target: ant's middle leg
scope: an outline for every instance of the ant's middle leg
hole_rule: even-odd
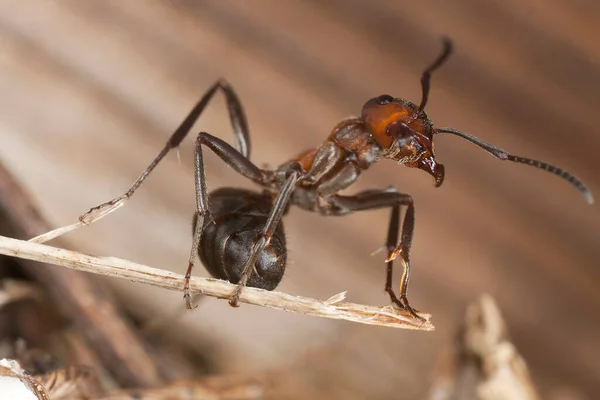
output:
[[[184,293],[184,298],[188,309],[195,308],[191,302],[190,287],[190,283],[191,273],[194,266],[200,242],[205,216],[208,215],[211,219],[208,202],[208,193],[206,185],[206,181],[203,158],[202,146],[206,146],[236,171],[247,178],[261,185],[266,186],[274,183],[276,176],[275,172],[265,170],[261,169],[254,164],[243,154],[224,141],[205,132],[201,132],[197,138],[195,148],[194,167],[196,198],[196,210],[195,214],[196,222],[193,237],[193,242],[190,254],[188,267],[185,274]],[[281,217],[280,214],[272,229],[274,231]],[[270,217],[268,223],[273,219]]]
[[[142,173],[128,190],[122,195],[92,208],[79,217],[80,222],[91,223],[101,215],[110,213],[116,209],[116,205],[125,201],[130,198],[148,176],[168,153],[171,150],[178,147],[187,135],[218,89],[222,90],[225,95],[231,123],[236,140],[237,149],[242,156],[248,158],[250,153],[250,141],[248,125],[240,100],[227,82],[223,80],[219,80],[209,88],[170,137],[164,147],[152,162]]]
[[[382,190],[367,190],[352,196],[333,195],[328,199],[333,207],[324,213],[331,215],[342,215],[350,212],[391,207],[391,213],[386,244],[388,252],[385,290],[389,295],[392,302],[401,308],[406,310],[417,319],[424,321],[409,304],[407,297],[407,292],[411,271],[409,256],[414,231],[415,215],[414,204],[411,195],[398,193],[394,188]],[[392,288],[393,260],[399,256],[403,266],[403,272],[400,285],[400,296],[396,296]],[[398,243],[398,234],[400,230],[400,206],[407,206],[401,233],[400,243]]]

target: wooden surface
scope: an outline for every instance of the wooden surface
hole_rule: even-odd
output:
[[[460,1],[455,2],[218,0],[189,2],[85,1],[36,2],[6,0],[0,3],[0,159],[32,192],[44,213],[56,226],[68,224],[92,206],[121,194],[148,164],[198,97],[219,77],[228,78],[242,99],[251,125],[254,162],[275,166],[303,149],[319,144],[340,119],[360,112],[364,100],[385,92],[419,102],[421,70],[438,54],[442,34],[453,38],[457,51],[435,77],[427,111],[437,125],[463,129],[512,152],[556,163],[581,177],[600,200],[598,109],[600,105],[600,5],[594,0]],[[414,307],[434,314],[435,333],[411,333],[311,318],[247,306],[233,310],[225,302],[206,299],[199,309],[168,325],[164,333],[207,345],[221,355],[220,371],[247,373],[285,366],[284,381],[319,398],[426,398],[437,353],[453,336],[467,303],[486,291],[497,298],[515,343],[528,363],[545,399],[588,399],[600,390],[600,318],[600,213],[597,205],[587,206],[573,188],[549,174],[494,159],[458,137],[437,137],[437,159],[446,165],[446,182],[436,190],[430,175],[384,161],[365,174],[353,190],[394,185],[416,199],[417,223],[412,255],[413,273],[409,296]],[[389,213],[381,211],[327,219],[294,209],[285,222],[291,248],[289,271],[281,289],[290,293],[325,298],[347,289],[349,301],[385,304],[383,254],[369,255],[383,244]],[[75,249],[101,255],[112,255],[183,273],[187,263],[194,201],[191,142],[188,138],[178,156],[170,155],[125,208],[98,224],[67,236]],[[111,281],[126,306],[145,318],[161,318],[184,307],[180,295]],[[225,107],[220,97],[209,107],[196,128],[232,140]],[[250,185],[212,156],[207,158],[208,186]]]

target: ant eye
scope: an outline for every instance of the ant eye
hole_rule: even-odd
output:
[[[378,97],[377,96],[377,100],[378,104],[383,105],[385,105],[390,103],[393,101],[393,97],[392,97],[389,95],[382,95]]]

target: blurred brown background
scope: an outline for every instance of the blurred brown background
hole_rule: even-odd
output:
[[[24,182],[54,226],[70,223],[90,207],[123,193],[153,158],[198,97],[219,77],[228,78],[242,99],[250,122],[255,163],[276,166],[301,150],[319,144],[340,119],[360,112],[364,100],[384,92],[419,102],[421,70],[439,53],[442,34],[453,38],[457,51],[435,77],[427,111],[437,125],[461,128],[517,154],[550,161],[579,175],[600,199],[598,110],[600,105],[600,3],[594,0],[460,1],[456,2],[215,0],[189,2],[87,1],[36,2],[3,0],[0,4],[0,160]],[[233,310],[224,302],[205,298],[198,309],[167,325],[164,334],[207,346],[218,355],[217,371],[250,373],[268,368],[290,370],[281,378],[321,398],[426,398],[438,351],[453,338],[466,304],[485,291],[495,296],[505,314],[514,342],[527,360],[545,399],[588,399],[600,389],[600,290],[600,215],[597,205],[587,207],[575,190],[554,176],[523,166],[500,162],[462,139],[450,136],[436,139],[438,160],[446,165],[446,182],[437,190],[428,174],[382,161],[350,191],[392,185],[414,196],[418,216],[412,254],[413,278],[408,294],[414,307],[434,314],[435,333],[415,333],[312,318],[248,306]],[[281,291],[323,299],[347,289],[349,301],[386,305],[383,254],[369,255],[383,244],[389,212],[366,212],[342,218],[324,218],[294,209],[286,220],[291,262]],[[194,199],[191,140],[187,139],[178,156],[170,155],[125,208],[95,225],[68,235],[72,248],[96,254],[117,256],[183,273],[188,257]],[[144,319],[160,318],[183,309],[182,295],[110,280],[124,304]],[[219,95],[193,131],[205,130],[228,140],[232,139],[226,109]],[[209,187],[250,185],[211,155],[207,157]]]

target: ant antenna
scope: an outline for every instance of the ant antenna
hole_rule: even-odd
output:
[[[510,154],[499,148],[467,133],[451,128],[440,128],[435,131],[442,133],[450,133],[461,137],[469,141],[482,148],[494,156],[502,160],[507,160],[528,165],[547,171],[560,177],[566,180],[578,189],[588,203],[593,205],[594,199],[591,193],[585,185],[577,178],[566,171],[553,165],[540,161]]]
[[[428,101],[430,87],[431,73],[438,68],[444,63],[451,53],[453,48],[452,43],[450,39],[446,37],[442,38],[443,44],[443,48],[442,52],[438,57],[423,73],[421,77],[422,97],[421,102],[415,115],[419,116],[424,109]]]

